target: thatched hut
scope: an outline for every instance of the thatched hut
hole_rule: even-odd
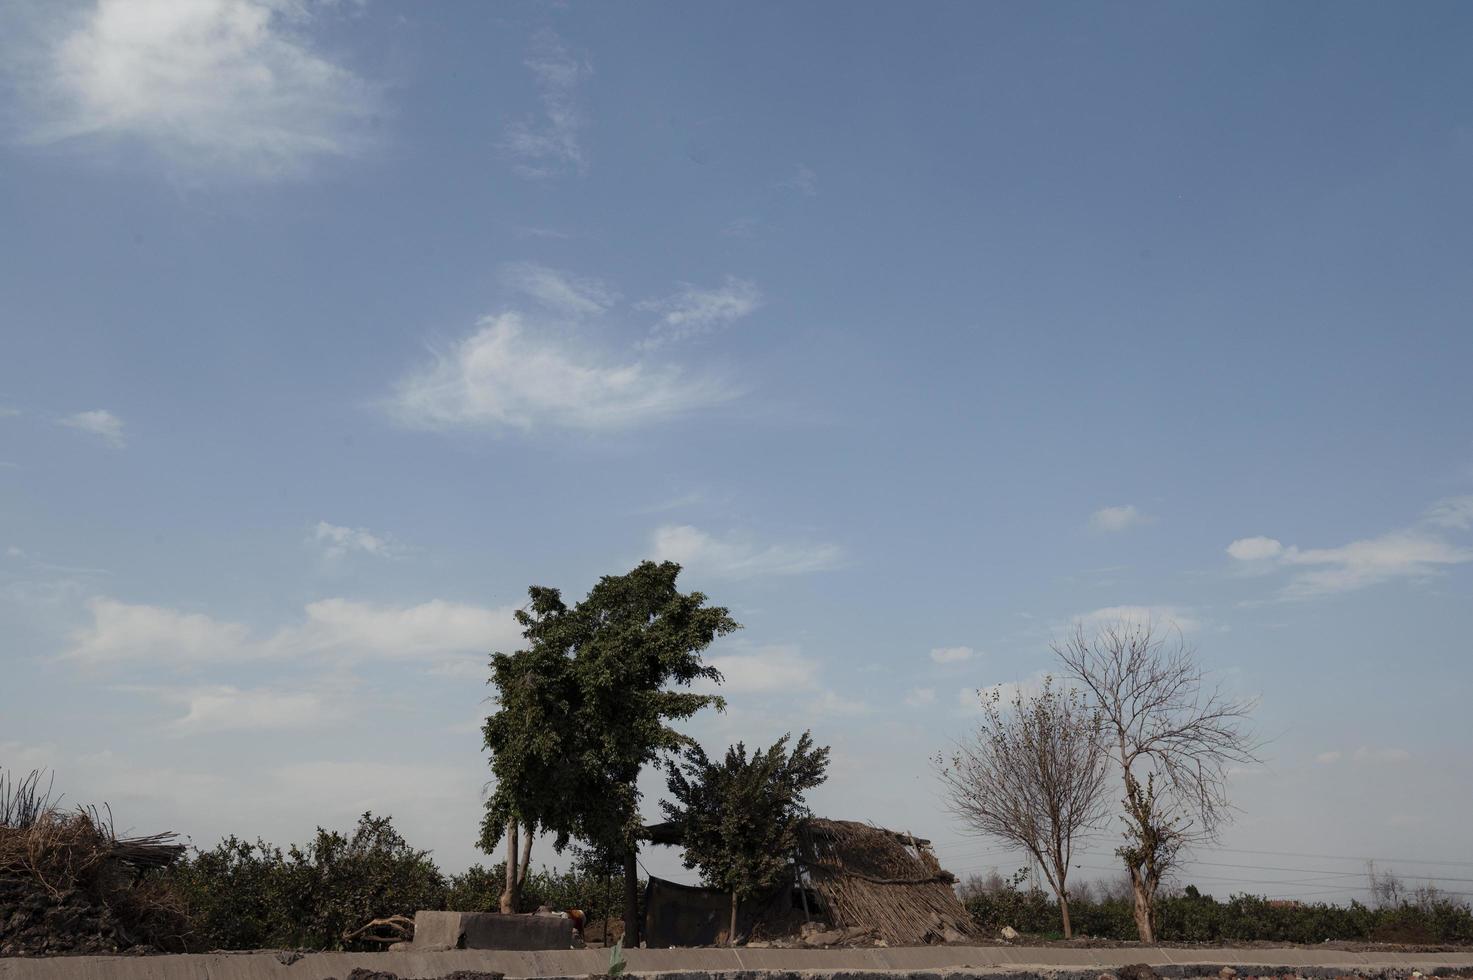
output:
[[[867,929],[890,945],[914,945],[962,940],[974,929],[971,917],[954,892],[955,877],[940,867],[928,840],[858,822],[810,818],[800,828],[797,876],[806,886],[799,892],[785,886],[778,894],[749,904],[743,915],[744,929],[752,925],[768,935],[791,920],[781,910],[800,901],[807,918],[809,897],[815,901],[812,911],[839,929]],[[723,893],[659,882],[661,901],[647,900],[647,907],[681,906],[687,918],[709,905],[722,912],[706,914],[713,924],[702,930],[668,928],[651,915],[647,927],[663,946],[708,943],[725,919],[728,898]],[[678,847],[682,842],[676,825],[667,823],[644,827],[645,840]],[[674,921],[677,913],[664,909],[660,914]]]
[[[835,927],[871,927],[891,946],[959,940],[973,930],[971,917],[954,892],[955,876],[940,867],[928,840],[858,822],[814,818],[806,822],[800,833],[800,863],[811,886]]]

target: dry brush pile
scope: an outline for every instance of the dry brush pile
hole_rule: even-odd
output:
[[[41,773],[35,771],[17,781],[0,771],[0,955],[183,951],[189,923],[183,909],[156,872],[176,861],[185,849],[169,834],[120,839],[114,831],[110,812],[92,807],[62,808],[51,796],[49,784],[43,786]]]

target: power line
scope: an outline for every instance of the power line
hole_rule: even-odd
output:
[[[1245,870],[1264,870],[1307,873],[1311,874],[1350,877],[1367,877],[1367,871],[1334,871],[1322,869],[1292,868],[1200,861],[1185,861],[1185,865],[1196,866],[1223,867]],[[1418,880],[1445,881],[1464,883],[1473,883],[1473,878],[1466,878],[1442,876],[1417,875]]]
[[[1420,859],[1319,854],[1300,852],[1291,852],[1214,847],[1197,847],[1197,851],[1254,854],[1289,857],[1366,862],[1383,862],[1389,864],[1425,864],[1464,867],[1473,867],[1473,861]]]

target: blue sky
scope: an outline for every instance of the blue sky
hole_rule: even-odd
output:
[[[478,747],[486,650],[515,645],[509,614],[534,581],[574,594],[648,556],[681,560],[686,584],[731,607],[746,629],[713,649],[733,708],[690,725],[711,749],[809,727],[836,755],[818,810],[924,833],[958,873],[1021,863],[958,829],[942,812],[928,760],[969,727],[976,688],[1031,682],[1051,667],[1047,644],[1073,622],[1147,616],[1176,623],[1233,692],[1256,697],[1266,764],[1233,777],[1239,818],[1187,874],[1207,890],[1344,896],[1373,856],[1413,876],[1473,877],[1435,862],[1473,861],[1459,815],[1473,805],[1468,639],[1473,633],[1473,276],[1473,67],[1465,56],[1473,12],[1457,4],[1002,5],[318,4],[268,0],[109,0],[96,4],[4,4],[0,126],[0,625],[8,639],[0,698],[0,766],[51,766],[72,798],[104,798],[137,829],[296,840],[372,806],[454,869],[471,863],[485,764]],[[1109,875],[1109,832],[1085,861],[1085,876]],[[649,867],[689,880],[671,854],[652,853]]]

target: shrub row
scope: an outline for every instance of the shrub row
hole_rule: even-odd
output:
[[[504,881],[504,865],[477,867],[446,877],[426,851],[414,849],[394,830],[389,818],[363,814],[351,836],[320,828],[310,844],[283,849],[260,840],[252,843],[231,836],[209,851],[196,852],[161,874],[162,882],[179,898],[192,923],[191,947],[205,949],[289,948],[322,950],[383,948],[368,942],[346,943],[342,936],[376,918],[412,914],[419,909],[495,911]],[[622,916],[622,879],[599,876],[575,866],[567,872],[540,871],[527,876],[520,911],[529,912],[544,904],[556,908],[584,908],[592,916]]]
[[[1157,928],[1159,940],[1189,942],[1254,941],[1317,943],[1332,940],[1435,944],[1473,942],[1473,912],[1467,904],[1441,896],[1371,908],[1356,901],[1346,905],[1277,902],[1251,895],[1234,895],[1222,902],[1189,888],[1185,894],[1159,898]],[[1009,925],[1023,933],[1054,936],[1063,930],[1058,908],[1051,896],[1036,890],[1005,888],[971,895],[965,902],[981,930],[991,933]],[[1075,935],[1124,941],[1138,938],[1130,901],[1121,897],[1096,900],[1076,899],[1069,904]]]

